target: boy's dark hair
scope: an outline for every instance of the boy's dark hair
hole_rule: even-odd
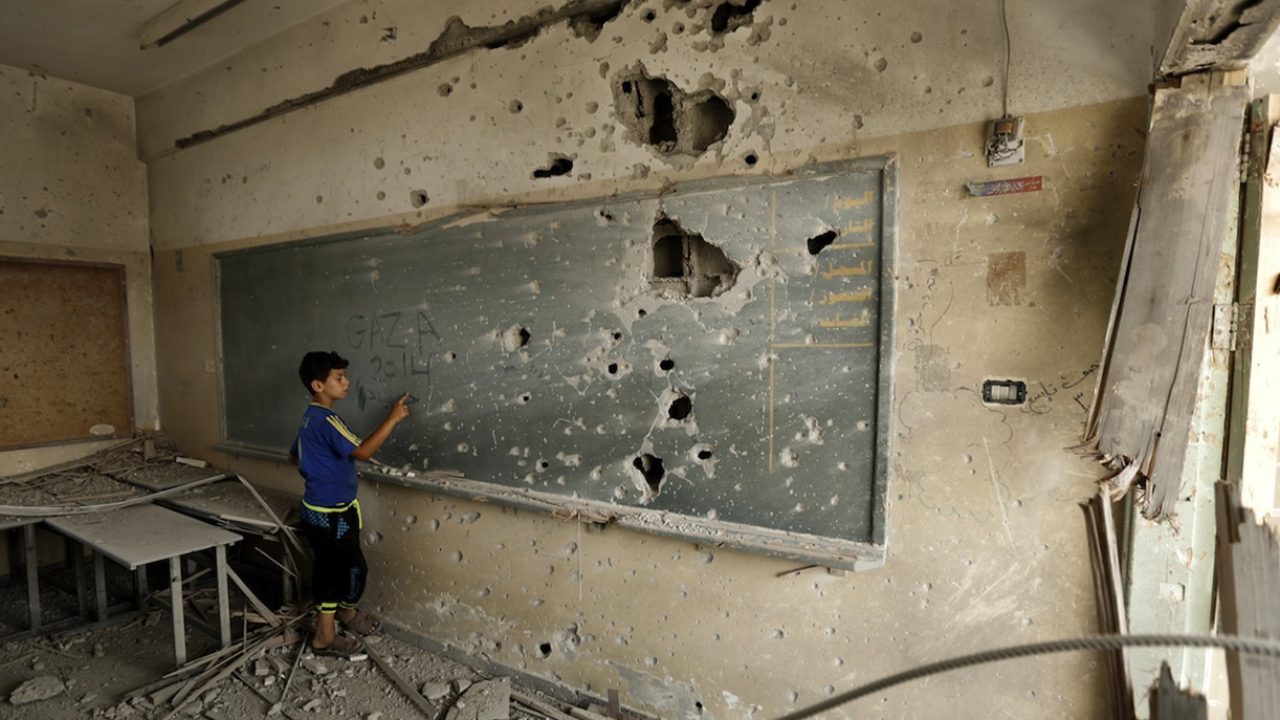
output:
[[[338,369],[346,369],[349,365],[349,361],[332,351],[310,351],[305,354],[299,366],[299,376],[308,393],[313,393],[311,382],[316,381],[325,382],[331,370]]]

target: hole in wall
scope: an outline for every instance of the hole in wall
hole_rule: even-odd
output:
[[[672,401],[667,410],[668,417],[673,420],[682,421],[688,418],[692,412],[693,407],[691,399],[685,395],[681,395]]]
[[[687,93],[665,78],[648,76],[641,65],[615,81],[615,110],[620,121],[630,130],[633,137],[663,155],[701,155],[712,145],[725,138],[735,117],[732,107],[724,98],[709,90]]]
[[[429,196],[425,190],[415,190],[410,192],[410,199],[411,203],[414,208],[420,208],[426,205],[429,201]]]
[[[697,452],[697,458],[700,460],[708,460],[712,458],[713,454],[711,450],[706,449],[702,449]]]
[[[738,4],[726,1],[717,6],[711,15],[710,28],[713,34],[719,34],[730,32],[751,22],[751,15],[763,0],[746,0]]]
[[[548,642],[542,642],[538,647],[539,656],[542,658],[548,657],[551,653],[552,649],[552,645]]]
[[[664,226],[661,236],[655,237],[653,248],[653,277],[658,278],[685,278],[684,237],[680,234],[667,234]],[[658,226],[655,226],[655,236],[660,232]]]
[[[744,163],[748,166],[755,166],[759,159],[756,153],[749,153],[744,156]]]
[[[535,169],[532,174],[534,179],[538,179],[554,177],[566,175],[570,173],[574,166],[573,160],[563,155],[554,155],[551,156],[549,165],[543,168]]]
[[[666,372],[670,372],[675,366],[674,361],[669,358],[665,358],[659,362],[659,366],[662,371]]]
[[[838,235],[837,231],[829,230],[807,240],[807,246],[809,254],[814,255],[818,255],[822,250],[830,245],[837,239]]]
[[[655,495],[660,491],[660,487],[665,475],[664,460],[649,453],[645,453],[633,459],[633,466],[640,472],[649,488]]]
[[[596,11],[585,15],[575,17],[571,20],[570,28],[577,36],[592,42],[596,40],[606,24],[617,18],[629,0],[618,0]]]
[[[607,367],[607,372],[611,375],[615,375],[618,373],[619,367],[617,363],[610,363]]]

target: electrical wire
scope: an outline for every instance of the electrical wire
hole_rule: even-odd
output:
[[[839,694],[815,704],[780,717],[775,720],[801,720],[868,695],[903,683],[952,670],[988,663],[1042,654],[1088,650],[1111,651],[1129,647],[1184,647],[1219,648],[1239,653],[1280,658],[1280,640],[1226,636],[1147,634],[1143,635],[1101,635],[1012,646],[970,654],[920,666],[876,680]]]
[[[1001,21],[1003,29],[1005,44],[1004,42],[1005,53],[1003,73],[1002,98],[1002,117],[1009,118],[1008,103],[1008,96],[1011,56],[1011,39],[1008,22],[1006,4],[1006,0],[1000,0]]]

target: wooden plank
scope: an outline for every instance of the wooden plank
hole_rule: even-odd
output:
[[[1232,470],[1238,473],[1241,491],[1240,502],[1261,514],[1280,505],[1280,481],[1275,470],[1280,454],[1280,403],[1275,402],[1280,393],[1280,321],[1280,214],[1280,190],[1276,187],[1280,174],[1280,135],[1274,132],[1274,124],[1280,121],[1280,99],[1274,97],[1255,102],[1251,115],[1251,160],[1248,177],[1245,210],[1246,220],[1241,237],[1238,329],[1236,365],[1239,369],[1238,390],[1234,400],[1241,413],[1233,419],[1233,431],[1244,440],[1232,448]]]
[[[126,329],[124,269],[120,266],[0,259],[0,337],[13,340],[0,343],[0,367],[6,367],[6,382],[0,393],[0,402],[6,410],[0,417],[0,448],[27,447],[63,441],[103,439],[133,433],[133,412]]]
[[[361,648],[379,668],[393,683],[408,700],[415,705],[424,716],[430,720],[436,717],[438,708],[417,692],[415,688],[394,671],[388,663],[372,648],[365,644]]]
[[[1144,181],[1138,200],[1140,211],[1130,264],[1124,278],[1122,299],[1107,359],[1095,441],[1097,454],[1115,464],[1134,465],[1149,480],[1142,513],[1149,518],[1164,517],[1176,506],[1196,403],[1199,376],[1207,346],[1224,232],[1236,210],[1240,133],[1248,96],[1247,88],[1212,84],[1206,75],[1185,78],[1181,87],[1157,90],[1144,166]]]
[[[1238,504],[1235,487],[1222,482],[1218,487],[1218,580],[1220,591],[1220,620],[1223,633],[1245,637],[1280,638],[1280,540],[1273,529],[1256,521],[1254,513]],[[1267,657],[1243,657],[1234,653],[1227,653],[1228,686],[1234,720],[1270,720],[1280,703],[1280,659]]]
[[[1163,663],[1159,677],[1150,694],[1150,701],[1151,720],[1208,720],[1208,711],[1206,699],[1201,695],[1179,688],[1173,677],[1168,663]]]
[[[244,595],[248,601],[255,609],[267,622],[273,628],[282,624],[277,615],[270,610],[247,586],[234,570],[228,567],[225,570],[227,577],[231,579]]]

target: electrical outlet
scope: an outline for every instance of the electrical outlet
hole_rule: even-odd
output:
[[[1023,118],[1006,116],[989,122],[987,128],[987,137],[985,150],[989,168],[1023,163],[1025,159],[1025,151],[1023,135]]]

